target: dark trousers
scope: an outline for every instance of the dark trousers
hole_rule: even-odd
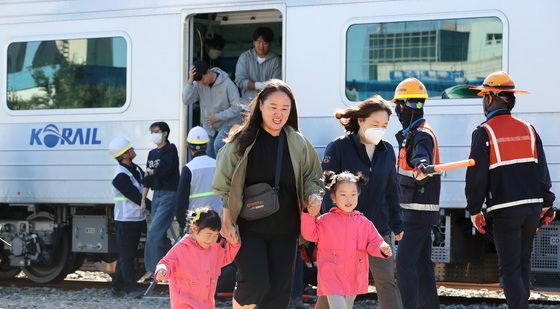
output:
[[[503,283],[504,291],[509,309],[521,309],[528,308],[528,303],[530,283],[530,261],[534,237],[539,218],[538,214],[528,214],[509,216],[505,213],[493,217],[493,227],[494,239],[499,261],[499,268]]]
[[[408,222],[406,220],[403,224],[404,236],[398,245],[397,258],[397,282],[402,298],[403,308],[408,309],[434,309],[439,308],[439,303],[435,281],[433,265],[431,258],[432,241],[431,238],[432,224]]]
[[[269,309],[286,309],[290,298],[292,283],[297,236],[265,236],[249,232],[245,232],[241,231],[241,247],[236,257],[235,262],[238,269],[236,280],[236,288],[234,292],[234,299],[241,305],[257,304],[258,308]]]
[[[138,247],[141,235],[141,233],[146,233],[146,221],[115,221],[116,226],[118,258],[112,285],[115,290],[129,292],[134,291],[137,287],[136,273],[134,260],[138,254]]]
[[[292,291],[291,296],[294,297],[301,297],[304,291],[306,284],[305,286],[304,279],[304,266],[299,247],[296,250],[295,262],[294,267],[294,273]]]

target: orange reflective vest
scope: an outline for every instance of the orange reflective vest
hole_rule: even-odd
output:
[[[399,174],[409,177],[413,177],[413,171],[414,167],[410,166],[407,161],[407,154],[409,151],[410,145],[405,146],[407,147],[402,147],[399,151],[398,164],[398,168]],[[424,132],[430,135],[434,142],[433,156],[432,157],[434,161],[432,164],[440,164],[440,159],[438,143],[435,133],[429,124],[425,121],[421,124],[420,124],[416,130],[420,132]]]
[[[492,118],[482,125],[489,137],[490,157],[490,170],[502,166],[530,162],[538,163],[538,157],[536,149],[536,142],[535,133],[531,125],[517,118],[510,115],[501,115]]]
[[[407,154],[412,151],[411,146],[414,143],[410,142],[399,149],[399,156],[397,160],[398,168],[397,180],[399,184],[399,195],[401,208],[410,210],[436,212],[439,211],[440,175],[434,175],[422,186],[414,184],[416,182],[413,171],[414,167],[409,165],[407,161]],[[431,136],[434,145],[431,164],[440,164],[440,159],[438,141],[434,131],[425,120],[415,130],[418,132],[424,132]]]
[[[487,132],[489,143],[489,172],[496,181],[505,177],[522,177],[510,174],[513,171],[506,167],[512,165],[530,163],[538,163],[538,159],[536,133],[529,123],[507,114],[503,114],[492,118],[480,126]],[[508,190],[521,191],[514,188],[504,188],[497,184],[490,184],[490,195],[486,202],[488,212],[499,209],[527,204],[542,203],[543,199],[540,192],[533,190],[533,194],[522,196],[518,194],[510,194]]]

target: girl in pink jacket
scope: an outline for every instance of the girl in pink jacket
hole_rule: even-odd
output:
[[[359,186],[365,183],[365,179],[360,174],[356,175],[349,172],[344,172],[337,175],[331,171],[325,171],[323,179],[331,194],[332,201],[336,204],[329,212],[317,218],[321,207],[317,204],[311,204],[301,213],[301,233],[306,240],[317,242],[318,248],[317,260],[318,264],[318,295],[326,295],[330,308],[352,308],[354,300],[357,294],[364,294],[368,292],[368,276],[369,272],[368,253],[373,256],[386,258],[392,255],[391,247],[385,242],[374,226],[372,222],[355,209],[358,202]]]
[[[231,239],[227,239],[227,244],[217,242],[218,237],[221,226],[221,220],[218,213],[206,207],[197,209],[189,214],[191,224],[190,233],[184,236],[161,260],[156,267],[155,276],[156,282],[169,281],[169,289],[172,308],[207,309],[215,308],[214,296],[219,275],[220,277],[221,268],[231,263],[234,259],[240,247],[237,235]]]

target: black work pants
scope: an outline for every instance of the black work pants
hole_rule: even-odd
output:
[[[118,258],[112,285],[115,290],[129,292],[133,291],[137,289],[137,283],[134,259],[138,256],[138,247],[141,235],[141,234],[146,232],[146,221],[115,221],[116,226]]]
[[[494,241],[498,256],[500,273],[502,277],[505,296],[509,309],[524,309],[528,308],[528,303],[530,283],[530,261],[534,237],[540,215],[536,213],[509,215],[505,212],[493,216],[493,225]]]
[[[269,309],[286,309],[290,298],[294,268],[295,255],[297,239],[297,235],[289,236],[271,236],[248,232],[241,231],[241,247],[235,259],[236,267],[237,265],[236,287],[234,293],[234,299],[241,305],[257,304],[258,308]]]
[[[403,226],[404,235],[403,239],[399,241],[396,260],[397,270],[397,283],[401,293],[403,308],[408,309],[435,309],[439,308],[439,303],[431,254],[432,244],[431,234],[433,225],[429,223],[420,223],[404,221]]]

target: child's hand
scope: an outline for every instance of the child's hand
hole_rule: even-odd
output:
[[[155,280],[158,282],[166,282],[165,276],[167,272],[165,269],[158,269],[154,275]]]
[[[380,246],[379,248],[381,253],[385,256],[388,257],[392,256],[392,253],[391,246],[390,246],[385,242],[383,242]]]
[[[317,216],[320,212],[320,210],[322,199],[320,196],[316,195],[312,195],[308,197],[308,204],[307,209],[309,214],[313,216]]]
[[[307,210],[309,214],[315,217],[319,215],[320,211],[320,206],[315,205],[311,204],[310,203],[307,207]]]

